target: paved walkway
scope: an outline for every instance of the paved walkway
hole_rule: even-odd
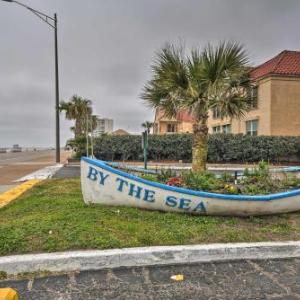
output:
[[[18,289],[22,300],[59,300],[66,300],[127,299],[148,299],[218,299],[222,300],[245,299],[264,299],[277,300],[282,299],[289,300],[300,299],[300,259],[286,259],[282,260],[248,261],[240,261],[196,264],[192,265],[133,268],[82,272],[77,274],[72,274],[26,280],[0,282],[0,287],[10,286]],[[184,280],[180,282],[172,281],[171,276],[176,274],[184,274]]]
[[[75,165],[70,164],[66,165],[57,171],[53,177],[54,178],[68,178],[79,177],[80,175],[80,165]]]

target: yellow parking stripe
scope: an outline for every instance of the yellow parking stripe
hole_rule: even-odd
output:
[[[19,299],[18,294],[14,289],[10,288],[2,288],[4,289],[0,289],[0,300],[17,300]]]
[[[42,181],[40,180],[34,179],[25,182],[5,192],[1,194],[0,195],[0,208],[6,205],[18,197],[31,188],[38,183]]]

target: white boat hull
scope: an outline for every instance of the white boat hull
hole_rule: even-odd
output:
[[[113,168],[102,161],[87,158],[83,157],[81,161],[81,184],[84,201],[88,204],[95,203],[112,206],[123,206],[136,207],[151,210],[155,210],[171,212],[182,212],[203,215],[221,215],[238,216],[265,215],[292,212],[300,210],[300,189],[282,193],[267,195],[256,196],[236,195],[227,195],[197,191],[174,187],[158,183],[145,180],[141,178]]]

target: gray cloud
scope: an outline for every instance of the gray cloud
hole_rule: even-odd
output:
[[[284,49],[300,50],[300,41],[297,34],[300,23],[300,2],[296,0],[254,0],[250,1],[232,0],[87,0],[26,0],[28,5],[50,14],[54,12],[58,12],[59,24],[60,92],[62,99],[67,99],[76,93],[93,100],[95,113],[115,119],[115,127],[137,132],[141,130],[140,124],[144,121],[153,119],[153,112],[145,106],[139,97],[143,85],[150,76],[150,65],[154,57],[154,53],[167,41],[172,42],[184,41],[188,48],[194,46],[202,47],[208,42],[215,42],[226,39],[235,39],[245,44],[253,64],[257,64],[271,57]],[[54,145],[54,77],[53,32],[34,15],[15,5],[0,1],[0,35],[1,39],[0,56],[0,146],[16,143],[41,146]],[[69,129],[72,123],[65,121],[62,115],[61,128],[62,143],[72,135]]]

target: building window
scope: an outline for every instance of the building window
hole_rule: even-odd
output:
[[[167,131],[168,133],[172,133],[176,132],[176,124],[167,124]]]
[[[257,109],[258,107],[258,88],[259,87],[255,86],[251,88],[250,106],[253,109]]]
[[[246,121],[246,134],[248,135],[257,136],[258,132],[258,120],[252,120],[250,121]]]
[[[213,133],[220,133],[221,131],[221,126],[214,126],[213,128],[212,126]]]
[[[215,106],[212,110],[213,119],[219,119],[221,117],[220,110],[220,109],[216,107]]]
[[[222,132],[227,134],[231,133],[231,124],[225,124],[227,125],[223,125],[222,128]]]

